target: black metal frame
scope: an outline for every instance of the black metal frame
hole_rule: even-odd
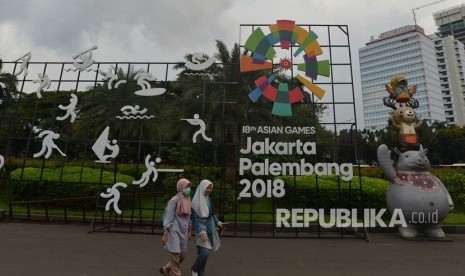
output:
[[[260,199],[237,200],[241,189],[237,173],[237,162],[230,165],[228,152],[235,152],[237,159],[240,155],[239,151],[242,146],[242,122],[237,111],[239,106],[251,104],[248,99],[238,93],[233,101],[227,91],[239,90],[238,85],[243,79],[226,79],[214,81],[202,78],[195,85],[201,85],[200,101],[194,99],[186,100],[180,108],[181,118],[162,117],[151,122],[139,122],[138,127],[139,139],[135,140],[124,138],[122,128],[115,134],[122,145],[137,145],[136,171],[138,176],[143,171],[144,157],[150,151],[163,159],[167,159],[164,151],[166,146],[189,147],[196,154],[197,162],[188,164],[171,160],[170,165],[181,168],[189,167],[195,176],[189,179],[196,185],[202,178],[210,178],[208,167],[215,167],[221,171],[216,179],[213,198],[217,215],[231,224],[225,235],[240,237],[359,237],[352,232],[342,228],[324,229],[317,223],[308,228],[280,229],[276,227],[275,209],[277,205],[276,198],[270,198],[272,208],[263,212],[256,210],[256,204]],[[358,165],[357,146],[353,135],[356,130],[356,112],[348,29],[347,25],[299,25],[306,28],[321,28],[327,30],[328,43],[320,45],[329,53],[331,72],[338,72],[337,67],[344,67],[349,75],[349,81],[338,81],[334,79],[337,73],[331,74],[329,81],[317,83],[329,87],[332,101],[319,101],[312,97],[310,102],[303,102],[299,104],[312,106],[319,105],[330,106],[334,113],[320,123],[334,132],[332,139],[333,159],[337,161],[339,148],[346,147],[353,149],[353,155],[350,161]],[[102,181],[102,172],[110,170],[110,166],[101,164],[101,178],[94,183],[100,188],[95,198],[95,210],[89,232],[104,230],[135,233],[161,233],[160,219],[168,196],[175,193],[175,184],[173,180],[187,174],[161,173],[156,184],[150,183],[144,192],[138,191],[136,186],[127,185],[129,191],[120,201],[124,207],[122,215],[104,211],[106,200],[97,196],[110,185]],[[22,175],[19,181],[9,179],[9,174],[14,166],[24,171],[31,160],[35,143],[32,127],[27,133],[16,133],[17,129],[15,125],[28,122],[34,126],[42,101],[36,98],[33,102],[34,106],[34,114],[32,118],[17,118],[16,113],[8,114],[0,107],[0,129],[10,129],[8,136],[0,137],[0,151],[6,158],[4,178],[9,188],[9,209],[10,219],[19,219],[12,207],[19,204],[42,204],[37,200],[20,202],[12,196],[13,186],[30,181],[34,183],[43,182],[42,175],[49,164],[60,165],[79,164],[83,168],[93,161],[89,156],[90,146],[94,142],[92,132],[101,130],[91,130],[96,118],[90,116],[86,137],[78,139],[66,135],[62,137],[61,145],[65,153],[70,152],[70,147],[77,142],[83,150],[82,156],[54,157],[55,161],[42,159],[40,179],[26,180]],[[191,118],[193,113],[185,107],[194,104],[201,108],[198,112],[202,117],[211,106],[219,107],[221,118],[211,118],[207,129],[215,129],[215,139],[210,143],[203,141],[193,145],[189,135],[178,135],[175,140],[166,140],[162,134],[149,140],[143,139],[143,129],[152,128],[169,120],[181,132],[193,133],[192,128],[178,120],[182,118]],[[64,69],[70,67],[73,63],[49,62],[29,62],[28,68],[39,66],[34,72],[49,73],[51,66],[59,67],[51,83],[57,84],[56,92],[67,83],[76,83],[70,91],[79,93],[83,84],[90,84],[92,96],[89,106],[98,105],[96,94],[99,86],[106,84],[99,79],[99,73],[78,72],[74,73],[66,73]],[[173,67],[179,63],[161,63],[97,62],[91,67],[104,70],[110,66],[127,70],[133,65],[143,68],[149,73],[155,66],[156,81],[168,87],[176,84]],[[349,188],[342,188],[342,182],[339,177],[332,190],[336,191],[339,201],[350,207],[355,200],[360,204],[356,207],[363,207],[362,183],[349,183]],[[115,124],[114,111],[116,106],[121,107],[125,102],[115,98],[115,90],[110,93],[108,113],[105,122],[109,125]],[[307,208],[319,208],[320,197],[329,190],[318,188],[318,176],[316,188],[303,191],[295,189],[294,193],[304,192],[318,203]],[[19,79],[20,86],[17,102],[23,101],[25,93],[33,92],[24,86],[31,86],[34,80],[30,76],[34,73],[29,73],[28,78]],[[336,48],[345,48],[349,53],[349,62],[332,62],[332,50]],[[338,85],[347,86],[352,94],[349,100],[337,101],[335,91]],[[338,126],[343,126],[350,131],[351,137],[350,142],[343,144],[339,143]],[[12,154],[12,142],[23,141],[26,145],[25,151],[17,157]],[[335,115],[340,105],[350,106],[351,120]],[[331,39],[335,31],[342,33],[346,40],[344,44],[332,44]],[[125,166],[117,158],[111,165],[115,181],[120,166]],[[258,27],[264,27],[269,25],[241,25],[240,33],[244,34]],[[161,103],[162,108],[169,99],[166,94],[149,99]],[[264,224],[255,218],[262,215],[271,216],[273,221]],[[14,73],[20,62],[3,62]],[[214,99],[209,94],[211,90],[222,91],[223,95]],[[228,137],[230,129],[236,129],[238,137],[234,139]],[[216,160],[206,160],[204,154],[212,151]],[[143,198],[150,198],[154,205],[145,207]],[[79,183],[66,183],[61,181],[53,184],[58,185],[82,185]],[[51,116],[40,119],[52,121],[57,112],[52,112]],[[257,103],[271,110],[271,103]],[[248,220],[239,219],[242,213],[248,215]],[[148,99],[142,98],[135,103],[144,104]],[[235,108],[236,112],[231,121],[230,110]],[[149,218],[143,219],[143,213],[150,213]],[[268,122],[273,125],[274,119],[271,115]],[[363,236],[368,240],[368,235],[364,228]],[[73,74],[76,78],[68,79],[69,74]],[[56,108],[59,102],[54,102],[52,108]],[[92,108],[86,112],[96,112]],[[316,155],[314,162],[321,157]],[[230,172],[236,172],[232,178]],[[318,143],[318,137],[313,137]],[[254,124],[249,120],[248,125]],[[159,182],[170,183],[164,185]],[[65,202],[69,200],[57,199]]]
[[[309,103],[304,101],[302,104],[331,106],[333,111],[330,117],[320,123],[333,131],[334,136],[332,140],[334,151],[334,157],[337,162],[338,158],[337,151],[342,147],[350,147],[353,151],[352,162],[356,165],[356,169],[361,177],[360,166],[358,162],[357,142],[354,135],[357,130],[357,121],[350,45],[348,25],[296,24],[309,31],[312,30],[316,32],[318,36],[325,35],[325,41],[319,43],[324,53],[328,53],[325,58],[330,60],[331,73],[329,80],[317,81],[312,82],[316,84],[330,87],[329,91],[332,100],[328,101],[324,99],[318,101],[313,94]],[[324,229],[317,223],[307,228],[295,228],[287,231],[284,229],[277,229],[275,226],[275,218],[273,215],[273,223],[266,228],[267,234],[260,233],[258,234],[253,231],[264,227],[253,222],[252,217],[252,207],[253,203],[251,201],[249,231],[248,236],[267,237],[348,237],[354,234],[342,228]],[[334,187],[339,196],[346,191],[348,195],[340,198],[340,202],[348,201],[351,209],[351,201],[357,198],[359,203],[358,208],[364,208],[364,202],[362,194],[362,183],[360,178],[357,184],[353,186],[351,180],[348,189],[341,188],[341,180],[339,177]],[[269,24],[240,24],[239,45],[245,51],[243,39],[247,37],[258,28],[262,28],[265,35],[267,34]],[[343,101],[336,99],[335,90],[337,85],[345,85],[350,87],[351,98]],[[316,205],[307,205],[306,208],[312,208],[319,209],[320,195],[327,190],[318,188],[318,176],[317,181],[316,189],[308,189],[302,192],[312,194],[316,194],[317,200]],[[350,132],[350,143],[341,144],[339,141],[338,130],[339,126],[343,126]],[[343,49],[347,51],[347,56],[348,60],[343,62],[337,61],[333,58],[333,49]],[[337,116],[335,111],[345,105],[349,105],[351,109],[349,113],[350,121],[345,117]],[[335,72],[338,67],[343,67],[349,79],[344,81],[335,80]],[[288,58],[295,64],[293,54],[293,50],[299,45],[291,45]],[[297,73],[293,66],[290,71],[291,78],[294,79]],[[369,239],[365,226],[361,232],[364,238]],[[338,43],[333,43],[332,40],[336,35],[339,38]],[[272,47],[278,48],[282,45],[278,43]],[[358,210],[358,216],[363,215],[363,211]],[[273,213],[276,205],[273,202]],[[310,117],[315,116],[313,113]],[[315,137],[317,141],[319,137]]]

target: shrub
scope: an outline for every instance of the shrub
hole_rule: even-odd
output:
[[[379,209],[380,208],[386,208],[386,195],[389,184],[390,183],[386,180],[378,178],[366,177],[362,177],[363,187],[362,186],[363,193],[363,199],[366,207]]]
[[[386,193],[389,183],[385,180],[376,178],[362,177],[362,188],[360,191],[360,177],[354,176],[351,182],[338,181],[337,176],[323,176],[317,177],[313,175],[311,176],[283,176],[278,178],[285,182],[286,194],[280,202],[287,207],[298,208],[312,207],[313,208],[323,208],[327,209],[334,208],[386,208]]]
[[[144,164],[127,163],[123,164],[117,164],[115,173],[115,164],[100,164],[93,162],[86,162],[83,164],[79,162],[72,162],[66,163],[73,166],[63,167],[63,163],[51,160],[47,160],[45,164],[48,167],[42,168],[44,164],[42,160],[27,160],[13,159],[10,167],[11,201],[18,201],[41,200],[96,196],[99,190],[99,183],[102,183],[101,191],[104,191],[118,181],[128,184],[127,188],[120,191],[122,195],[132,193],[136,187],[137,193],[154,192],[165,195],[162,200],[167,200],[176,193],[176,182],[180,177],[184,177],[192,181],[194,189],[203,178],[211,180],[219,188],[221,183],[222,175],[222,171],[220,167],[211,166],[207,167],[191,166],[183,166],[184,172],[179,174],[169,173],[159,173],[156,185],[149,184],[142,188],[128,185],[135,179],[139,179],[146,168]],[[175,169],[179,167],[169,165],[165,165],[161,168],[168,169]],[[227,203],[232,206],[233,197],[226,199]],[[217,197],[220,198],[219,189],[217,189]],[[100,182],[100,175],[103,176]]]
[[[361,168],[361,173],[363,177],[376,178],[383,178],[383,172],[381,168],[376,166],[377,167],[365,167]],[[358,170],[354,168],[354,174],[358,174]]]
[[[464,170],[453,171],[447,170],[437,170],[433,172],[443,183],[446,187],[451,197],[454,202],[455,206],[460,207],[465,207],[465,175]]]
[[[42,169],[36,168],[31,168],[17,169],[11,172],[10,179],[12,201],[21,201],[36,200],[55,199],[96,196],[98,192],[100,183],[103,190],[117,182],[132,183],[133,178],[129,176],[121,174],[116,174],[98,169],[78,167],[66,167],[64,168],[46,168]]]

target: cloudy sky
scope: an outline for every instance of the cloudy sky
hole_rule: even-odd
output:
[[[295,20],[297,24],[333,24],[348,25],[350,37],[355,87],[356,91],[360,91],[360,81],[358,61],[358,49],[364,46],[373,34],[376,37],[383,32],[414,23],[412,9],[438,1],[436,0],[273,0],[129,0],[29,0],[0,0],[0,54],[4,61],[13,61],[28,52],[32,52],[32,61],[73,61],[72,56],[97,44],[98,49],[93,58],[97,61],[142,61],[161,62],[182,61],[185,53],[202,52],[212,55],[215,51],[215,39],[221,40],[231,47],[239,40],[240,24],[270,24],[279,19]],[[424,28],[428,35],[436,30],[432,14],[443,9],[462,4],[465,0],[446,0],[416,10],[417,24]],[[356,114],[360,121],[364,114]]]

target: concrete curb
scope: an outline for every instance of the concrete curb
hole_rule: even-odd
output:
[[[15,220],[36,222],[49,223],[77,223],[88,224],[92,223],[93,217],[87,217],[84,221],[82,217],[74,216],[68,216],[65,222],[64,216],[56,215],[49,215],[48,220],[45,220],[45,215],[31,214],[29,217],[25,214],[19,214],[14,216],[13,221]],[[261,223],[239,222],[237,224],[231,223],[230,222],[229,229],[235,229],[239,232],[249,232],[252,228],[254,232],[272,232],[276,230],[271,223]],[[442,225],[444,232],[448,234],[465,234],[465,225]],[[378,227],[367,227],[366,230],[369,233],[397,233],[397,227],[388,228]],[[345,233],[356,233],[363,234],[363,228],[353,228],[350,227],[342,229],[335,228],[333,229],[325,229],[324,232],[336,232],[341,231]],[[283,228],[278,231],[283,233],[288,232],[293,232],[296,230],[303,232],[307,230],[310,232],[318,231],[318,225],[310,225],[310,227],[306,229],[297,228]],[[10,218],[8,213],[4,213],[0,220],[8,221]],[[142,220],[141,225],[152,225],[152,220]],[[130,224],[130,219],[123,219],[122,225],[126,224]],[[161,221],[155,221],[155,226],[161,226]],[[101,224],[102,220],[97,220],[96,223]]]

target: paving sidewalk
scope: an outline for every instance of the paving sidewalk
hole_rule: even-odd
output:
[[[371,243],[362,239],[346,238],[301,239],[285,238],[241,238],[223,237],[221,250],[212,255],[207,266],[207,275],[211,276],[314,275],[465,275],[465,234],[448,234],[449,242],[431,241],[407,241],[399,238],[390,233],[370,233]],[[45,275],[112,275],[116,276],[121,275],[159,275],[158,268],[167,261],[168,255],[163,249],[160,241],[161,235],[96,232],[88,234],[89,225],[69,225],[0,222],[0,275],[10,276]],[[195,257],[194,243],[191,242],[190,253],[183,264],[183,275],[187,275]]]

